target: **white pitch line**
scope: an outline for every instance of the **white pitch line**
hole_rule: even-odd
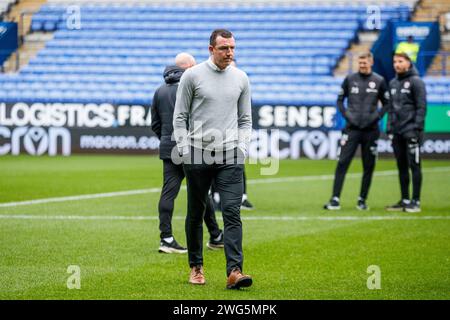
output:
[[[144,194],[151,193],[157,193],[161,192],[161,188],[151,188],[149,189],[141,189],[124,191],[103,193],[80,195],[61,197],[47,198],[14,202],[0,203],[0,208],[13,207],[29,205],[41,204],[59,202],[74,201],[96,199]],[[334,179],[334,175],[317,175],[313,176],[297,176],[273,178],[257,179],[251,179],[247,180],[247,184],[262,184],[279,183],[290,182],[313,181],[330,180]],[[434,168],[426,168],[421,171],[426,173],[441,172],[446,172],[450,171],[450,167],[438,167]],[[375,172],[373,176],[389,176],[398,174],[397,170],[388,170],[384,171]],[[360,178],[363,173],[350,173],[346,175],[346,179]],[[187,189],[183,185],[182,190]]]
[[[134,195],[150,193],[160,192],[162,188],[152,188],[150,189],[143,189],[124,191],[104,193],[92,194],[71,196],[50,198],[31,200],[16,202],[0,203],[0,207],[11,207],[29,205],[57,202],[73,201],[84,200],[113,197]]]
[[[417,216],[395,215],[387,215],[383,216],[243,216],[240,218],[244,221],[374,221],[397,220],[450,220],[450,216]],[[151,221],[158,221],[158,216],[91,216],[69,215],[4,215],[0,214],[0,219],[21,220],[77,220],[90,221],[95,220],[114,221],[118,220],[127,221],[140,221],[144,220]],[[181,216],[174,216],[173,219],[178,220],[184,220],[185,218]],[[218,219],[222,219],[220,216]]]

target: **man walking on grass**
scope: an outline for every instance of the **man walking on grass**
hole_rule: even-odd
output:
[[[187,181],[188,209],[186,220],[186,230],[189,264],[191,269],[189,283],[196,285],[204,285],[206,281],[203,267],[202,222],[210,187],[213,180],[221,199],[224,224],[224,245],[226,260],[227,288],[234,289],[251,286],[253,280],[250,276],[243,274],[242,228],[240,210],[243,193],[243,180],[244,159],[247,153],[252,128],[251,109],[251,97],[249,79],[244,72],[230,65],[234,59],[235,41],[232,32],[222,29],[212,31],[209,48],[210,59],[187,70],[183,75],[178,89],[174,117],[174,131],[179,154],[182,159]]]

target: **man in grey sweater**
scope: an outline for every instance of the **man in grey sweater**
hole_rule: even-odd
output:
[[[173,161],[181,161],[176,157],[181,156],[187,180],[188,208],[186,223],[186,232],[189,262],[191,270],[189,283],[200,285],[205,284],[202,248],[203,237],[202,222],[211,183],[214,179],[222,201],[222,209],[224,224],[224,245],[227,264],[227,289],[237,289],[252,285],[252,278],[242,273],[243,267],[242,238],[242,223],[240,217],[240,208],[243,192],[243,161],[247,154],[252,129],[251,110],[251,95],[248,77],[244,72],[230,65],[234,58],[235,40],[231,32],[219,28],[211,33],[209,49],[210,56],[208,60],[189,69],[182,76],[177,93],[174,115],[174,132],[177,148],[172,154]]]

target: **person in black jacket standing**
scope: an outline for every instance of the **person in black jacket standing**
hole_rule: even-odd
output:
[[[388,113],[387,133],[392,139],[392,144],[397,163],[402,197],[398,203],[385,208],[390,211],[420,212],[420,197],[422,178],[420,155],[420,145],[422,141],[426,111],[426,88],[424,82],[420,78],[409,57],[406,53],[396,53],[393,59],[393,63],[396,74],[396,76],[389,84],[391,96],[391,101]],[[409,199],[409,168],[412,173],[412,182],[413,192],[411,202]]]
[[[157,89],[154,95],[151,111],[152,120],[151,127],[160,140],[160,148],[159,146],[160,157],[163,161],[163,175],[164,179],[163,186],[158,207],[160,224],[159,224],[161,243],[160,241],[159,252],[166,253],[186,253],[187,249],[178,244],[173,236],[171,223],[174,207],[174,201],[179,192],[183,180],[185,176],[182,165],[173,163],[171,156],[173,148],[176,148],[175,140],[172,139],[173,130],[173,116],[176,98],[176,93],[180,79],[185,70],[195,65],[195,60],[190,54],[184,53],[179,53],[175,59],[175,65],[166,67],[163,74],[165,83]],[[210,239],[206,246],[211,249],[218,249],[223,248],[223,232],[220,230],[216,220],[212,199],[210,197],[204,219],[210,234]]]
[[[337,102],[338,107],[347,122],[340,143],[339,158],[335,173],[335,175],[332,198],[328,203],[324,205],[324,209],[333,210],[340,210],[340,196],[346,173],[351,162],[359,145],[361,145],[361,150],[363,166],[363,175],[359,198],[357,202],[357,209],[362,210],[368,210],[366,202],[375,166],[377,154],[377,141],[380,135],[378,125],[379,120],[382,118],[388,107],[389,95],[386,83],[382,77],[372,71],[373,57],[369,51],[360,55],[358,60],[359,66],[359,72],[350,75],[345,78]],[[348,108],[344,108],[344,99],[347,98]],[[383,106],[380,111],[377,107],[380,100]]]

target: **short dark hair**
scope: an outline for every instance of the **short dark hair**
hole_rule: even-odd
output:
[[[403,52],[399,52],[395,53],[393,57],[398,56],[398,57],[402,57],[410,62],[411,62],[411,58],[410,57],[407,53]]]
[[[365,52],[361,52],[358,56],[359,59],[368,59],[373,60],[373,54],[369,51],[363,51]]]
[[[215,46],[217,37],[220,36],[224,38],[232,38],[233,36],[233,35],[229,30],[223,29],[217,29],[213,31],[210,37],[210,44],[211,46]]]

